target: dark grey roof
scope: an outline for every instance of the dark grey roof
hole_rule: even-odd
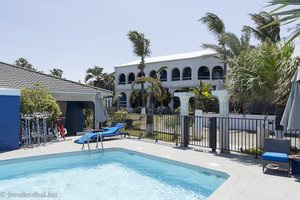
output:
[[[49,88],[49,91],[56,92],[66,92],[87,93],[95,93],[100,90],[101,94],[105,97],[108,96],[112,96],[112,92],[107,90],[101,89],[83,84],[68,80],[39,72],[27,69],[6,63],[0,62],[0,88],[8,88],[19,89],[23,87],[33,87],[34,83],[39,83],[43,87]]]

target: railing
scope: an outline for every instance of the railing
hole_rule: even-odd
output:
[[[293,151],[299,151],[300,147],[300,135],[299,131],[284,131],[275,129],[275,120],[269,119],[230,118],[214,117],[183,116],[175,115],[150,115],[128,114],[126,122],[127,122],[127,131],[132,136],[138,137],[139,139],[144,138],[150,139],[156,142],[163,141],[171,145],[176,145],[191,146],[203,148],[208,148],[213,151],[218,150],[222,152],[227,151],[240,152],[250,154],[258,155],[262,152],[264,144],[264,138],[268,137],[275,138],[282,138],[290,140]]]

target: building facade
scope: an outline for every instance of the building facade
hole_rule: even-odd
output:
[[[223,68],[223,63],[220,63],[220,60],[215,57],[216,52],[209,50],[201,51],[157,57],[150,57],[145,59],[145,65],[144,76],[154,77],[160,68],[166,66],[167,68],[160,73],[160,79],[164,88],[168,89],[173,98],[174,92],[180,91],[180,90],[194,86],[199,86],[201,81],[216,86],[223,78],[224,69]],[[114,94],[118,96],[118,107],[125,107],[128,111],[132,111],[132,107],[130,102],[130,98],[132,91],[132,82],[139,77],[143,76],[137,68],[140,63],[140,59],[132,62],[126,63],[115,67],[115,81],[116,85]],[[173,109],[174,103],[174,97],[169,104],[169,108]],[[134,89],[140,89],[139,84]],[[147,84],[145,84],[145,88],[147,88]]]

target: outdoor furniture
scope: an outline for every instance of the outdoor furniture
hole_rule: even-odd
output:
[[[129,136],[129,133],[125,132],[121,132],[121,130],[124,126],[125,125],[121,123],[117,123],[115,126],[107,128],[103,128],[104,131],[100,131],[94,132],[95,131],[85,132],[87,133],[73,142],[80,144],[81,144],[89,142],[89,141],[97,139],[97,137],[101,136],[102,138],[109,137],[113,137],[121,135],[126,136],[126,135]]]
[[[291,165],[292,170],[292,174],[295,175],[300,175],[300,154],[296,154],[294,155],[290,155],[289,158],[291,161],[292,167]]]
[[[279,169],[283,168],[287,170],[288,174],[290,174],[290,161],[288,155],[289,157],[291,147],[290,140],[278,139],[269,138],[265,138],[264,145],[264,154],[262,155],[263,161],[263,172],[265,172],[265,168],[268,168],[268,165],[272,166],[276,165]]]

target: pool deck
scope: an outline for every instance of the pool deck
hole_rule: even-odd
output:
[[[286,175],[288,173],[275,170],[270,170],[265,174],[262,173],[261,159],[254,159],[254,156],[236,155],[226,153],[218,154],[197,151],[190,149],[175,148],[170,146],[158,144],[149,141],[121,138],[123,139],[114,139],[104,141],[104,148],[122,148],[149,154],[169,159],[187,163],[220,171],[224,172],[230,175],[230,178],[215,192],[208,198],[211,200],[227,200],[231,199],[236,200],[262,200],[260,199],[269,200],[294,200],[300,198],[300,176],[294,176],[290,177]],[[24,157],[59,153],[77,151],[81,151],[81,145],[72,142],[79,137],[68,137],[66,141],[58,142],[44,146],[27,149],[21,149],[13,151],[0,153],[0,160],[10,159]],[[95,143],[91,143],[91,149],[95,151]],[[88,154],[87,146],[85,144],[85,150]]]

